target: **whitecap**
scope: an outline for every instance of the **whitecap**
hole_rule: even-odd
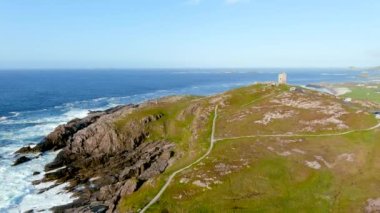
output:
[[[69,185],[67,184],[63,184],[56,186],[42,193],[38,194],[29,194],[24,197],[21,202],[16,209],[20,211],[20,212],[24,212],[30,210],[34,210],[35,212],[44,211],[49,211],[49,209],[55,206],[64,205],[73,201],[73,194],[71,193],[66,193],[68,192],[63,193],[65,188]],[[50,202],[45,202],[48,200]]]
[[[326,76],[344,76],[349,74],[346,73],[321,73],[321,75]]]
[[[7,120],[7,117],[5,116],[0,116],[0,122]]]
[[[48,182],[36,185],[30,184],[34,180],[38,180],[42,178],[44,174],[43,170],[46,162],[50,162],[54,159],[58,152],[50,152],[43,155],[38,158],[15,167],[10,166],[12,159],[6,159],[1,161],[0,168],[0,178],[2,183],[8,183],[3,185],[0,194],[0,212],[23,212],[31,209],[38,210],[45,210],[58,205],[63,205],[72,202],[74,199],[70,193],[66,193],[64,189],[65,185],[61,185],[48,190],[43,193],[37,193],[42,189],[49,187],[55,184],[54,182]],[[36,171],[42,172],[38,175],[34,176],[32,174]],[[47,198],[50,202],[44,202]]]
[[[11,115],[12,113],[12,117],[17,117],[22,113],[18,112],[10,112]]]

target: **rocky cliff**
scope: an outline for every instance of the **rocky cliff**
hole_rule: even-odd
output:
[[[92,112],[86,117],[82,119],[75,119],[58,127],[38,144],[34,147],[27,146],[20,149],[16,152],[19,158],[14,165],[28,161],[26,155],[30,153],[42,153],[52,150],[61,150],[54,161],[45,166],[45,174],[43,179],[35,182],[35,184],[48,181],[56,181],[56,185],[65,182],[69,183],[67,190],[74,193],[78,198],[75,202],[65,206],[56,207],[52,210],[59,212],[116,212],[116,206],[120,198],[134,192],[147,180],[163,172],[174,154],[173,149],[175,144],[164,140],[144,142],[149,135],[148,128],[150,124],[163,118],[163,113],[153,113],[130,121],[123,124],[123,131],[118,131],[114,123],[120,118],[128,115],[139,109],[139,105],[126,105],[99,112]]]

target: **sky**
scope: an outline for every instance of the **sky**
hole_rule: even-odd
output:
[[[0,0],[0,69],[19,68],[196,68],[271,67],[344,67],[353,66],[368,67],[380,65],[380,0],[375,0]]]

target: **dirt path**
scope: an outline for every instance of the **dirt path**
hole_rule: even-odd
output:
[[[241,139],[246,138],[265,137],[321,137],[336,136],[340,136],[345,135],[356,132],[370,131],[376,129],[380,127],[380,123],[378,123],[378,124],[372,127],[366,129],[352,130],[344,132],[338,133],[317,134],[282,134],[264,135],[252,135],[235,137],[225,138],[215,139],[215,143],[217,141],[228,140]]]
[[[212,130],[210,140],[210,144],[209,148],[205,154],[189,165],[178,170],[174,172],[170,175],[168,179],[164,185],[153,199],[139,212],[142,213],[143,213],[151,206],[156,202],[157,202],[169,185],[177,174],[180,173],[185,170],[188,169],[194,165],[198,163],[208,156],[211,152],[214,146],[215,141],[217,141],[214,139],[215,129],[217,116],[218,104],[215,108],[214,112],[214,116],[212,126]]]
[[[241,106],[241,107],[245,107],[254,103],[261,100],[271,97],[277,94],[274,94],[273,92],[267,95],[265,95],[259,98],[255,99],[248,103]]]
[[[147,210],[156,202],[157,202],[162,195],[170,184],[176,175],[193,166],[201,161],[207,157],[211,152],[214,146],[215,142],[225,140],[241,139],[245,138],[266,137],[318,137],[339,136],[346,135],[351,133],[365,131],[370,131],[376,129],[380,127],[380,123],[372,127],[366,129],[354,130],[339,133],[317,134],[314,135],[310,134],[284,134],[262,135],[254,135],[235,137],[215,139],[215,132],[216,122],[217,116],[218,106],[219,105],[215,106],[214,115],[212,126],[212,130],[210,140],[210,144],[209,148],[205,154],[189,165],[178,170],[172,173],[164,185],[157,194],[139,213],[143,213]],[[245,106],[253,103],[260,100],[270,97],[275,94],[270,94],[255,100],[245,105]]]

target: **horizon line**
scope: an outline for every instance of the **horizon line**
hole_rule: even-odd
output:
[[[188,69],[197,70],[217,70],[226,69],[224,70],[241,69],[239,70],[248,69],[353,69],[351,70],[360,69],[369,69],[374,66],[363,67],[349,66],[320,66],[316,67],[312,66],[308,67],[304,66],[297,67],[289,66],[290,67],[285,66],[283,67],[275,66],[273,67],[116,67],[118,68],[112,67],[96,67],[92,68],[86,67],[43,67],[36,67],[24,68],[20,67],[0,68],[0,71],[4,71],[35,70],[45,71],[64,70],[184,70]]]

